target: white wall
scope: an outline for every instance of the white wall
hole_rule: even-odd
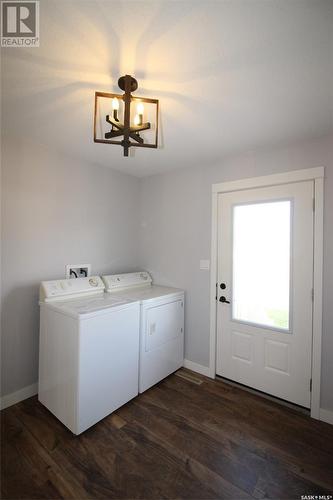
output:
[[[137,266],[138,211],[139,199],[138,178],[118,173],[108,168],[78,162],[35,143],[24,142],[19,136],[13,140],[7,137],[3,139],[2,160],[2,213],[3,217],[2,228],[2,395],[9,394],[37,382],[38,373],[38,340],[39,323],[38,290],[40,281],[63,277],[67,263],[91,263],[94,274],[136,270]]]
[[[179,170],[166,174],[151,176],[141,180],[141,235],[140,262],[142,267],[152,272],[155,280],[161,283],[186,288],[186,305],[185,354],[187,359],[206,366],[209,364],[209,272],[199,270],[199,259],[210,259],[211,215],[211,185],[214,183],[292,170],[322,166],[326,166],[325,193],[324,299],[324,316],[322,382],[322,408],[333,409],[333,392],[332,388],[333,372],[333,284],[333,242],[332,227],[333,205],[333,136],[309,142],[301,143],[287,148],[250,153],[224,160],[214,166],[204,165],[200,168]]]

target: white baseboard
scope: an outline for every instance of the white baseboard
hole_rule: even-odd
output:
[[[0,409],[4,409],[26,399],[35,395],[38,393],[38,383],[36,383],[29,386],[23,388],[15,392],[1,397],[0,405]]]
[[[184,367],[195,372],[205,376],[209,377],[209,367],[190,361],[191,360],[184,359]]]
[[[333,411],[321,408],[320,411],[320,420],[333,425]]]

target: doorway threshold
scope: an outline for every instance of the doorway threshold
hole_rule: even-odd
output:
[[[245,385],[220,376],[216,374],[216,380],[223,382],[228,385],[241,389],[245,391],[263,398],[273,402],[296,411],[306,416],[310,416],[310,409],[301,406],[287,401],[282,399],[268,394],[262,391],[254,389]]]

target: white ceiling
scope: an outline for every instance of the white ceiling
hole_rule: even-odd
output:
[[[216,163],[224,156],[264,147],[271,147],[322,135],[333,129],[333,2],[329,0],[188,0],[119,1],[97,0],[40,0],[40,47],[31,49],[13,48],[2,49],[3,117],[6,133],[60,151],[68,156],[140,176],[166,171],[170,169]],[[129,158],[122,157],[122,147],[93,143],[92,133],[94,90],[118,92],[117,79],[125,73],[134,75],[140,84],[137,94],[160,99],[160,146],[158,150],[137,148]]]

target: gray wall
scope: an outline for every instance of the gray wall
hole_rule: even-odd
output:
[[[92,273],[98,274],[113,271],[131,271],[137,268],[138,209],[139,199],[139,180],[132,176],[123,175],[108,168],[78,162],[45,148],[37,143],[25,143],[18,137],[13,141],[7,137],[3,139],[2,160],[2,213],[3,217],[2,228],[2,395],[11,393],[36,382],[38,374],[38,337],[39,323],[38,290],[40,281],[64,277],[65,265],[71,263],[92,263]]]
[[[302,143],[288,148],[246,154],[222,161],[214,166],[204,165],[200,168],[179,170],[169,173],[144,178],[141,182],[141,235],[140,262],[142,267],[152,272],[155,280],[159,282],[184,288],[187,292],[186,311],[186,337],[185,354],[187,359],[206,366],[209,364],[209,272],[199,269],[199,260],[210,258],[211,216],[211,185],[214,183],[291,170],[322,166],[326,166],[325,193],[325,235],[324,258],[324,318],[322,376],[322,407],[333,410],[333,392],[332,388],[333,372],[333,275],[333,244],[332,227],[333,205],[333,137],[326,137],[315,141]]]
[[[98,1],[42,0],[41,5],[41,46],[33,49],[10,48],[2,50],[1,70],[3,130],[3,217],[2,240],[3,369],[2,394],[7,394],[36,382],[38,346],[38,283],[43,280],[63,276],[65,263],[91,262],[95,273],[132,270],[140,265],[153,271],[155,280],[183,287],[187,290],[186,357],[207,366],[209,341],[209,272],[199,271],[199,259],[210,256],[210,191],[212,182],[320,165],[327,166],[325,265],[325,288],[323,382],[323,404],[333,410],[333,391],[329,391],[330,370],[329,360],[333,355],[333,308],[329,301],[333,291],[332,235],[329,227],[333,202],[332,147],[329,139],[303,144],[283,150],[244,155],[227,161],[219,160],[226,152],[321,133],[331,122],[331,3],[326,1],[270,2],[209,2],[196,1],[188,2],[114,2]],[[92,115],[94,90],[117,91],[117,78],[126,71],[139,77],[140,94],[161,99],[161,148],[137,151],[135,158],[122,159],[120,148],[92,144]],[[111,168],[137,175],[173,168],[176,161],[189,168],[140,180],[113,172]],[[198,109],[203,110],[213,128],[204,135],[196,120]],[[205,28],[198,33],[197,26],[202,19]],[[142,205],[141,222],[139,216],[140,196]],[[140,255],[137,250],[138,238],[141,242]]]
[[[134,270],[140,267],[152,271],[155,281],[185,288],[187,292],[186,325],[186,358],[206,366],[209,360],[209,272],[199,270],[199,259],[210,259],[211,183],[322,165],[326,167],[325,194],[324,316],[322,383],[322,407],[333,410],[333,395],[331,382],[333,375],[331,359],[333,355],[333,240],[331,226],[333,211],[333,137],[328,137],[282,149],[252,153],[221,161],[219,165],[190,169],[185,169],[141,179],[121,174],[107,168],[75,161],[39,144],[26,142],[17,138],[13,141],[7,136],[3,142],[2,211],[2,395],[9,394],[37,381],[38,357],[38,285],[41,280],[57,278],[63,275],[65,263],[91,262],[94,273]]]

